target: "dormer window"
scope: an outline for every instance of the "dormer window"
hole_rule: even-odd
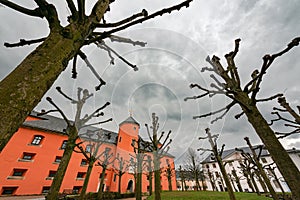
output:
[[[31,143],[31,145],[40,145],[42,140],[43,140],[44,137],[40,135],[35,135]]]

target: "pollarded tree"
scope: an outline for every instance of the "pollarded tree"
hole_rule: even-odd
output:
[[[118,153],[116,159],[117,163],[117,167],[116,165],[113,166],[116,171],[117,171],[116,175],[119,177],[118,184],[118,193],[121,194],[121,184],[122,176],[125,174],[129,167],[129,165],[128,161],[123,158],[124,157],[119,156],[119,155]]]
[[[165,132],[162,132],[160,135],[158,134],[159,130],[159,118],[154,114],[156,113],[152,113],[152,124],[149,129],[148,124],[145,124],[147,131],[148,136],[151,142],[151,146],[150,146],[152,150],[153,160],[154,174],[155,200],[161,200],[161,181],[160,177],[161,173],[161,158],[168,152],[170,143],[172,142],[172,139],[169,139],[171,133],[171,129],[167,134],[166,137],[163,139]],[[151,132],[150,134],[150,129],[152,130]]]
[[[275,122],[280,121],[285,123],[284,126],[292,128],[293,130],[289,132],[275,132],[276,135],[279,135],[278,139],[284,138],[291,135],[295,134],[300,133],[300,106],[297,106],[298,112],[298,114],[295,109],[292,108],[286,100],[285,97],[279,97],[278,100],[278,102],[282,108],[273,107],[274,112],[271,113],[277,116],[277,118],[272,120],[271,119],[271,125]]]
[[[88,166],[86,174],[84,178],[84,182],[81,191],[80,195],[80,199],[84,199],[84,198],[89,181],[91,173],[96,161],[105,153],[105,151],[101,152],[100,149],[101,145],[105,143],[106,141],[110,139],[111,135],[110,133],[105,133],[102,128],[99,130],[92,131],[88,130],[85,134],[80,134],[81,142],[77,144],[76,145],[79,150],[78,152],[76,148],[73,150],[78,153],[82,153],[85,157],[88,163]]]
[[[76,110],[75,119],[72,121],[68,119],[64,113],[54,101],[49,97],[46,98],[47,100],[55,109],[47,111],[42,111],[41,115],[55,112],[59,112],[65,121],[66,123],[66,134],[68,138],[61,161],[58,168],[55,176],[52,183],[48,194],[47,195],[47,199],[57,199],[60,188],[66,171],[73,152],[76,145],[76,141],[79,137],[79,130],[85,127],[108,122],[112,120],[110,117],[110,119],[94,123],[87,124],[91,119],[100,117],[105,114],[101,111],[110,104],[109,102],[97,109],[91,114],[87,114],[82,117],[83,106],[89,98],[94,95],[86,89],[78,88],[77,99],[73,99],[62,92],[61,87],[56,87],[57,91],[66,98],[71,101],[72,104],[76,104],[77,109]]]
[[[186,157],[186,161],[185,168],[191,175],[194,179],[196,183],[196,191],[201,190],[201,189],[200,185],[199,180],[201,173],[201,166],[200,161],[198,155],[197,155],[195,150],[191,148],[188,148],[188,151]]]
[[[172,191],[173,190],[172,185],[172,176],[173,178],[176,174],[175,173],[175,169],[171,166],[174,166],[174,163],[170,164],[169,160],[167,158],[166,163],[167,161],[167,167],[164,171],[165,173],[163,174],[167,177],[168,183],[168,187],[169,191]]]
[[[222,159],[222,156],[225,145],[222,145],[222,149],[220,151],[218,150],[217,141],[219,135],[211,135],[209,127],[205,129],[207,136],[205,137],[199,137],[199,139],[208,139],[209,143],[210,143],[211,149],[207,149],[199,148],[198,151],[202,150],[203,151],[208,151],[212,152],[214,160],[216,160],[220,169],[222,175],[226,185],[227,189],[227,191],[231,200],[236,200],[236,198],[234,194],[233,189],[231,184],[227,173],[225,169],[225,166]]]
[[[119,37],[116,37],[114,34],[129,27],[143,22],[173,11],[179,10],[183,7],[188,7],[192,0],[186,0],[179,4],[150,14],[144,9],[140,12],[117,22],[109,23],[104,20],[105,14],[110,11],[110,4],[115,0],[98,0],[93,2],[91,12],[87,14],[86,4],[86,0],[65,0],[71,15],[67,17],[68,24],[64,26],[61,24],[58,11],[54,3],[50,3],[46,0],[33,0],[38,7],[31,9],[15,3],[9,0],[0,0],[1,4],[28,16],[46,19],[49,26],[49,35],[41,38],[27,41],[22,38],[19,43],[11,44],[5,43],[6,47],[11,47],[41,43],[38,47],[34,50],[6,77],[0,83],[0,119],[0,152],[2,150],[11,137],[38,103],[60,74],[67,66],[70,60],[74,58],[73,77],[76,77],[76,60],[78,55],[86,62],[86,57],[81,50],[84,46],[94,44],[117,56],[123,61],[132,67],[137,71],[137,67],[120,56],[116,51],[105,45],[104,41],[107,37],[119,42]],[[98,76],[100,83],[97,89],[106,83]],[[120,41],[128,43],[128,39]],[[96,72],[92,69],[92,73]]]
[[[101,157],[98,158],[98,165],[102,167],[102,171],[100,177],[100,185],[97,194],[97,199],[103,199],[104,183],[105,175],[107,168],[108,170],[109,165],[111,165],[114,161],[113,157],[114,155],[115,154],[111,153],[111,148],[107,147],[106,147]]]
[[[242,110],[242,112],[234,117],[238,118],[245,114],[249,122],[255,130],[258,135],[273,158],[281,173],[284,177],[296,200],[300,200],[300,172],[286,151],[276,137],[273,131],[259,110],[257,106],[258,103],[265,102],[282,96],[282,94],[278,94],[268,98],[262,99],[257,98],[263,78],[267,71],[275,60],[288,52],[293,48],[299,45],[300,37],[297,37],[290,42],[282,51],[271,55],[268,54],[263,57],[263,62],[260,71],[256,69],[251,75],[251,80],[242,88],[240,77],[234,60],[239,50],[240,39],[235,40],[235,47],[233,51],[225,55],[225,58],[227,62],[227,69],[222,65],[218,56],[213,56],[211,60],[208,56],[206,60],[210,63],[211,67],[204,67],[201,71],[208,71],[212,72],[211,77],[215,83],[211,84],[211,89],[205,88],[197,84],[191,84],[190,87],[192,88],[196,87],[205,93],[198,96],[185,98],[185,100],[202,98],[206,96],[212,97],[216,95],[224,95],[233,100],[226,106],[218,110],[209,113],[194,117],[194,119],[215,115],[222,113],[222,114],[212,121],[212,123],[225,116],[232,107],[238,104]]]

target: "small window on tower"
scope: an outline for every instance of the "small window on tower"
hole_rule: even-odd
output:
[[[123,137],[119,137],[119,144],[121,142],[122,138]]]

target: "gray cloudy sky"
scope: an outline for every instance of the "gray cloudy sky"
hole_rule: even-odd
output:
[[[205,142],[196,140],[200,135],[204,135],[204,129],[209,126],[213,133],[220,133],[219,144],[225,143],[227,148],[246,145],[243,139],[247,134],[254,143],[259,143],[259,139],[244,117],[236,121],[233,116],[241,111],[237,106],[225,118],[212,125],[208,122],[212,119],[193,120],[192,116],[218,109],[227,104],[229,100],[223,97],[184,102],[184,97],[198,95],[198,90],[189,88],[189,83],[198,83],[208,87],[211,82],[208,73],[201,73],[201,68],[208,65],[205,61],[207,55],[217,55],[221,57],[233,49],[235,38],[242,38],[240,49],[236,61],[243,84],[249,81],[252,70],[260,68],[263,54],[280,52],[294,37],[299,37],[300,31],[299,21],[300,15],[298,11],[300,4],[300,0],[251,0],[216,0],[206,1],[194,0],[189,7],[133,27],[119,33],[118,35],[136,40],[148,42],[145,48],[107,41],[108,45],[117,51],[132,63],[136,64],[140,70],[136,72],[116,58],[115,65],[110,65],[110,60],[106,52],[93,45],[84,48],[85,53],[100,75],[108,84],[96,93],[93,88],[98,84],[97,79],[93,76],[84,63],[80,62],[78,67],[79,75],[77,80],[71,79],[71,67],[67,68],[61,75],[46,96],[52,96],[66,111],[70,118],[75,110],[62,97],[58,96],[54,88],[60,86],[70,94],[76,95],[77,87],[84,87],[95,93],[95,100],[90,101],[86,112],[100,106],[108,100],[113,104],[105,111],[106,117],[113,117],[114,121],[102,127],[117,132],[119,123],[128,117],[129,110],[133,110],[133,117],[142,124],[140,134],[146,138],[144,123],[150,123],[152,112],[156,112],[160,118],[161,128],[166,131],[172,129],[174,139],[170,151],[178,160],[189,147],[196,148],[209,146]],[[25,16],[1,5],[0,10],[0,64],[0,79],[2,79],[14,69],[37,45],[8,49],[3,46],[3,42],[17,42],[20,38],[29,39],[44,37],[49,33],[45,20]],[[259,97],[268,97],[280,92],[284,93],[291,105],[300,105],[299,94],[300,48],[298,47],[277,60],[270,69],[264,79]],[[118,0],[111,5],[111,11],[107,13],[106,20],[110,22],[117,21],[140,11],[145,7],[150,13],[167,6],[178,4],[181,0]],[[59,8],[62,24],[66,24],[66,17],[69,13],[63,0],[51,0]],[[287,148],[300,147],[300,141],[297,135],[282,141]],[[271,119],[270,112],[276,101],[260,105],[260,109],[267,119]],[[35,110],[45,109],[50,108],[44,98]],[[18,0],[22,5],[33,8],[34,2]],[[93,1],[87,1],[91,6]]]

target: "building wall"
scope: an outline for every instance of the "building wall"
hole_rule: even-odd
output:
[[[53,178],[49,177],[50,171],[56,171],[59,165],[55,160],[63,155],[63,149],[61,149],[63,142],[67,140],[67,136],[61,134],[48,132],[29,128],[21,127],[13,136],[0,154],[0,196],[5,190],[14,188],[13,195],[19,195],[40,194],[50,188]],[[79,192],[83,184],[88,165],[82,165],[82,160],[86,160],[83,154],[73,152],[72,156],[61,187],[60,192],[77,189]],[[114,155],[113,159],[118,155],[130,160],[130,156],[134,155],[131,145],[132,139],[137,139],[138,131],[138,126],[134,125],[123,124],[119,132],[122,137],[121,141],[117,145],[106,143],[100,146],[99,152],[103,152],[105,148],[111,148],[111,151]],[[107,169],[105,179],[105,191],[118,191],[118,185],[119,177],[114,175],[118,172],[116,159],[113,164]],[[99,187],[99,177],[102,172],[102,168],[96,163],[92,171],[87,190],[87,192],[97,192]],[[134,192],[134,185],[135,183],[133,174],[127,171],[122,177],[121,192]],[[39,145],[31,145],[35,135],[43,137]],[[143,192],[147,192],[147,187],[149,184],[145,173],[143,176]],[[162,176],[162,190],[168,190],[168,180]],[[12,176],[15,170],[25,170],[22,176]],[[173,157],[162,158],[162,163],[165,163],[167,158],[174,166]],[[31,155],[33,159],[29,160],[23,159],[24,155]],[[173,189],[176,190],[176,183],[174,178],[173,185]],[[39,120],[31,116],[28,120]],[[132,183],[132,187],[128,190],[129,183]],[[82,177],[80,173],[84,175]]]
[[[242,157],[239,152],[235,152],[235,153],[223,159],[224,163],[225,162],[231,161],[225,165],[226,172],[230,174],[232,174],[232,170],[236,170],[237,175],[238,175],[241,186],[244,192],[254,192],[249,186],[245,177],[244,177],[240,167],[240,163],[239,162],[241,161]],[[205,174],[206,178],[206,183],[208,187],[208,190],[213,190],[213,188],[208,175],[209,171],[212,175],[212,178],[216,185],[218,191],[222,191],[226,187],[223,183],[221,177],[222,179],[222,176],[218,165],[217,162],[211,162],[207,163],[203,163],[203,170]],[[288,187],[281,174],[277,168],[275,168],[275,173],[278,178],[279,178],[281,186],[282,186],[285,192],[290,192],[289,188]],[[299,153],[289,153],[290,156],[298,168],[299,170],[300,168],[300,160]],[[272,158],[268,155],[269,156],[262,156],[261,159],[261,163],[264,165],[268,165],[272,163],[273,163],[273,162]],[[276,192],[281,192],[281,190],[277,183],[276,184],[275,178],[270,176],[270,180],[273,187]],[[233,180],[231,183],[235,191],[238,191],[238,187],[236,182],[234,178],[232,178]],[[263,192],[263,189],[261,185],[257,179],[255,179],[260,192]],[[270,173],[266,170],[264,171],[268,174]],[[277,165],[273,164],[272,166],[276,166]]]

